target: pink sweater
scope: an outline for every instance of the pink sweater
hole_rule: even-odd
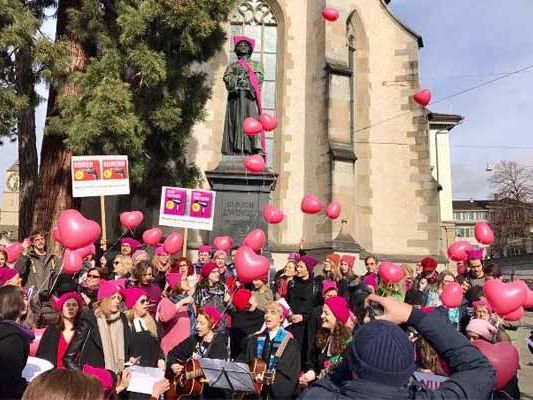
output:
[[[161,340],[161,347],[165,355],[166,356],[171,350],[185,339],[191,335],[190,329],[190,319],[185,305],[178,308],[167,298],[163,297],[159,304],[159,321],[161,322],[163,329],[163,334]]]

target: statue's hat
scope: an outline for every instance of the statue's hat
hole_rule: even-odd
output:
[[[253,51],[255,48],[255,40],[249,37],[241,35],[237,35],[233,37],[233,41],[235,46],[239,43],[243,41],[247,42],[250,45]]]

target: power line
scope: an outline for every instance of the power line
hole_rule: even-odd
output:
[[[522,150],[533,149],[533,146],[529,146],[509,145],[479,145],[469,144],[466,144],[462,145],[453,145],[450,147],[463,148],[470,148],[491,149],[517,149]]]

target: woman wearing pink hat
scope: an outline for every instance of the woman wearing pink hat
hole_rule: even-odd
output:
[[[76,333],[69,346],[63,359],[65,367],[69,369],[79,369],[85,364],[89,364],[95,367],[108,369],[118,373],[124,369],[125,362],[129,360],[129,336],[128,322],[124,314],[119,310],[122,299],[121,288],[116,281],[102,281],[99,287],[96,305],[95,309],[82,314],[77,326]]]
[[[153,267],[149,261],[140,261],[135,267],[133,273],[136,283],[134,286],[143,290],[147,296],[149,303],[149,311],[153,318],[156,314],[157,306],[161,299],[161,294],[162,292],[159,286],[153,283]]]
[[[221,312],[225,309],[226,305],[231,299],[231,297],[227,288],[221,280],[218,266],[214,262],[210,262],[203,265],[200,273],[201,281],[197,284],[195,292],[193,296],[196,304],[199,307],[203,307],[207,305],[215,306]]]
[[[68,292],[63,294],[58,298],[52,297],[52,303],[58,315],[57,324],[48,326],[42,336],[37,352],[37,357],[45,359],[49,361],[57,368],[65,368],[63,358],[75,334],[78,320],[83,308],[83,301],[79,294],[75,292]]]
[[[349,300],[350,296],[350,290],[357,284],[358,278],[354,271],[355,257],[350,255],[343,255],[340,259],[340,267],[339,265],[340,279],[338,280],[339,294],[345,298],[345,299]]]
[[[165,250],[163,245],[159,245],[161,246],[156,247],[154,257],[152,258],[152,262],[154,278],[154,283],[159,286],[162,291],[165,286],[165,275],[171,271],[172,264],[169,253]]]

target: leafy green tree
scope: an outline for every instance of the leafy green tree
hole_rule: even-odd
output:
[[[83,61],[73,66],[56,87],[55,105],[50,111],[43,145],[40,198],[49,207],[39,207],[42,215],[37,219],[38,225],[47,228],[68,202],[64,195],[57,196],[59,188],[49,191],[50,187],[59,181],[64,189],[68,183],[68,178],[60,175],[69,168],[65,162],[70,154],[128,154],[130,162],[130,177],[134,193],[159,197],[160,184],[191,186],[195,184],[200,176],[197,167],[187,161],[187,146],[193,124],[204,117],[204,107],[211,94],[211,86],[203,64],[221,48],[225,38],[223,25],[236,0],[83,0],[71,3],[64,10],[64,18],[60,0],[58,15],[58,35],[75,44],[74,48],[80,48],[76,59]]]

